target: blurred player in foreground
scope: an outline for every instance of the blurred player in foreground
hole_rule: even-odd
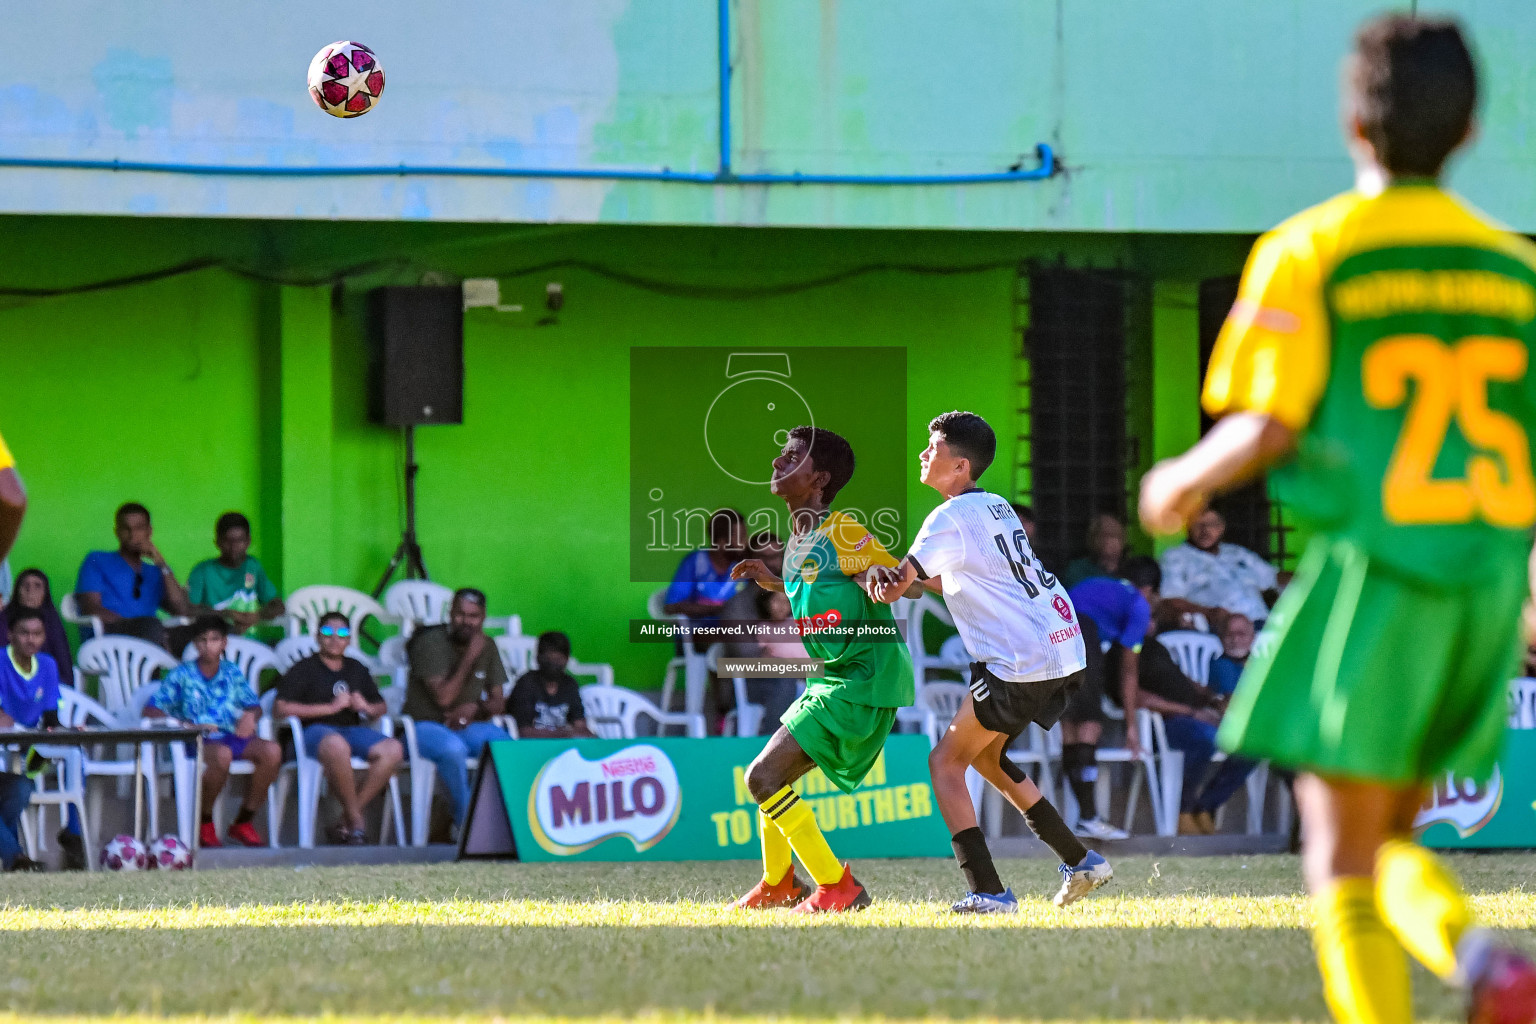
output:
[[[1445,773],[1488,779],[1504,732],[1536,505],[1529,437],[1536,424],[1536,379],[1528,370],[1536,321],[1536,247],[1493,224],[1436,185],[1445,160],[1472,136],[1477,87],[1474,62],[1456,23],[1393,14],[1362,26],[1345,70],[1344,127],[1357,173],[1355,190],[1295,216],[1259,240],[1212,358],[1202,402],[1219,424],[1187,454],[1156,466],[1143,483],[1140,513],[1149,530],[1175,533],[1199,513],[1213,493],[1283,460],[1275,478],[1315,536],[1266,628],[1268,643],[1249,661],[1218,738],[1227,751],[1296,768],[1306,879],[1314,897],[1316,951],[1330,1008],[1344,1024],[1387,1024],[1412,1018],[1406,949],[1446,982],[1468,988],[1471,1021],[1512,1024],[1536,1017],[1536,968],[1473,925],[1467,900],[1443,864],[1412,839],[1427,780]]]
[[[0,440],[0,560],[4,559],[9,552],[19,532],[26,508],[27,500],[26,494],[15,468],[15,461],[2,437]]]
[[[792,526],[779,579],[760,559],[745,559],[732,569],[733,579],[752,579],[767,590],[787,593],[808,655],[824,661],[824,677],[808,679],[806,690],[785,713],[781,725],[746,771],[746,785],[758,806],[765,875],[735,906],[744,910],[791,906],[804,913],[861,910],[873,901],[847,865],[839,864],[817,824],[814,811],[790,786],[818,766],[842,792],[853,793],[881,753],[899,707],[914,703],[913,666],[890,609],[871,600],[860,586],[872,566],[896,564],[876,538],[850,516],[830,510],[831,503],[854,474],[854,453],[845,438],[825,429],[803,426],[792,429],[781,454],[774,461],[769,489],[787,502]],[[817,884],[814,892],[793,873],[791,849]],[[881,631],[880,639],[859,638],[853,631],[861,628]]]
[[[1007,499],[979,488],[976,482],[995,459],[996,435],[981,416],[956,410],[929,422],[929,444],[920,455],[920,479],[946,499],[926,518],[907,555],[895,569],[873,568],[866,585],[872,598],[887,604],[931,590],[943,594],[972,662],[970,691],[930,757],[935,794],[970,891],[952,909],[961,913],[1012,913],[1019,908],[1014,894],[1000,880],[966,786],[965,772],[971,766],[1020,811],[1030,829],[1060,857],[1063,882],[1054,903],[1064,907],[1112,879],[1112,868],[1102,856],[1087,849],[1066,825],[1057,811],[1007,753],[1012,744],[1033,722],[1048,730],[1056,723],[1083,680],[1087,663],[1081,629],[1064,589],[1035,556],[1022,523]]]

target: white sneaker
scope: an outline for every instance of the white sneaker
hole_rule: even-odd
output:
[[[1073,831],[1079,837],[1108,841],[1125,840],[1129,838],[1128,833],[1107,823],[1097,818],[1080,820]]]
[[[1063,877],[1062,886],[1052,902],[1058,907],[1065,907],[1112,880],[1113,874],[1110,864],[1098,853],[1090,850],[1084,860],[1075,867],[1062,864],[1059,869]]]

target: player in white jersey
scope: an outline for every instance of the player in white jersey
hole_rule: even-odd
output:
[[[970,893],[954,905],[955,912],[1016,912],[1017,900],[999,879],[965,783],[965,770],[971,766],[1019,810],[1034,833],[1060,857],[1063,882],[1054,903],[1066,906],[1112,879],[1111,867],[1102,856],[1086,849],[1028,777],[1008,756],[1008,748],[1033,721],[1048,730],[1059,718],[1082,678],[1087,663],[1077,615],[1063,588],[1037,559],[1010,502],[975,485],[995,456],[996,435],[982,417],[957,410],[929,422],[930,443],[920,455],[921,479],[946,500],[927,517],[908,553],[895,568],[873,570],[865,586],[873,598],[888,603],[929,590],[943,595],[972,661],[970,692],[929,759],[935,793]]]

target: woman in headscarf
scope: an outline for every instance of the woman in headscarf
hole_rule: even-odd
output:
[[[51,656],[57,665],[60,682],[64,685],[73,685],[73,661],[64,626],[51,594],[51,586],[48,578],[40,569],[28,568],[16,577],[10,604],[6,606],[0,631],[0,645],[7,641],[11,617],[21,608],[35,609],[41,613],[45,627],[46,639],[42,652]]]

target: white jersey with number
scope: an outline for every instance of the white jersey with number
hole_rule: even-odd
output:
[[[1045,570],[1032,550],[1024,530],[1009,502],[996,494],[974,489],[945,501],[926,518],[908,554],[921,579],[941,577],[944,599],[972,660],[985,663],[995,676],[1007,681],[1032,682],[1066,677],[1087,667],[1085,651],[1075,611],[1062,585]]]

